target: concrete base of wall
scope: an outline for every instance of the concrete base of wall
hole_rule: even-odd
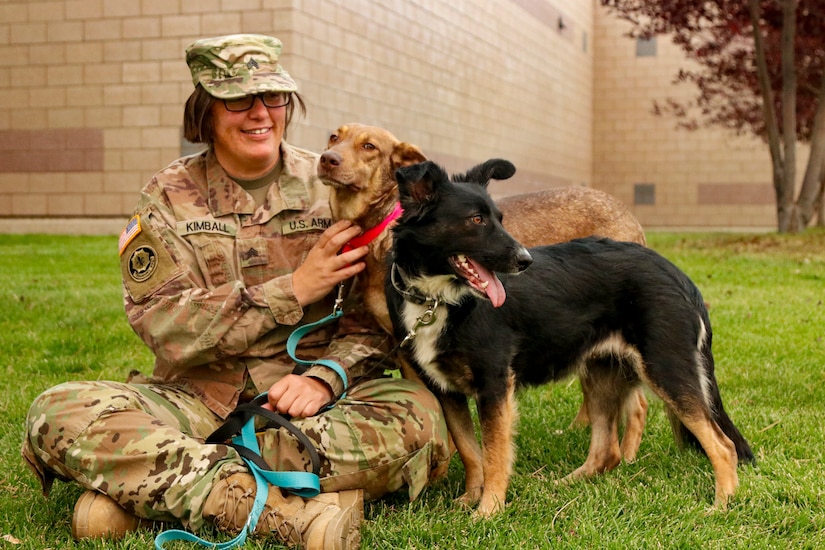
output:
[[[129,219],[127,218],[15,218],[0,218],[0,234],[49,234],[72,235],[119,235]]]

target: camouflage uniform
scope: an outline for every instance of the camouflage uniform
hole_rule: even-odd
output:
[[[285,351],[285,340],[296,327],[330,314],[334,296],[302,309],[292,291],[292,274],[331,222],[327,190],[315,175],[317,155],[285,144],[281,146],[282,172],[260,206],[222,170],[211,150],[178,160],[156,175],[144,189],[134,215],[120,239],[125,305],[130,325],[157,356],[153,376],[142,383],[70,382],[49,389],[35,400],[27,417],[23,456],[37,473],[46,493],[55,477],[76,481],[87,488],[103,491],[129,511],[148,519],[177,519],[195,531],[204,523],[200,512],[214,481],[247,469],[233,448],[202,443],[237,404],[265,391],[296,366]],[[437,400],[419,384],[383,376],[388,339],[354,303],[346,305],[344,317],[305,336],[297,353],[303,359],[331,358],[344,367],[352,384],[332,409],[295,422],[315,443],[322,458],[321,484],[324,492],[363,487],[369,500],[407,486],[413,499],[430,480],[444,472],[449,455],[447,433]],[[264,460],[275,470],[309,470],[309,456],[286,430],[270,429],[257,433]],[[327,367],[315,365],[303,374],[324,380],[339,398],[345,389],[339,375]]]

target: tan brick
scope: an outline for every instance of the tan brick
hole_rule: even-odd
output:
[[[122,63],[94,63],[83,66],[83,82],[90,85],[95,84],[122,84]]]
[[[87,20],[99,18],[103,16],[103,0],[67,0],[65,18],[71,20]]]
[[[111,193],[134,193],[133,198],[130,202],[130,210],[137,202],[139,190],[148,182],[148,178],[143,178],[141,172],[138,170],[129,171],[123,170],[115,173],[104,172],[104,192]]]
[[[47,32],[50,42],[80,42],[83,38],[83,23],[75,21],[52,21],[47,24]]]
[[[93,87],[89,86],[74,86],[66,88],[66,106],[78,106],[95,107],[103,104],[103,89],[97,86]]]
[[[48,127],[53,128],[66,128],[81,127],[84,121],[84,110],[81,108],[53,108],[48,110]]]
[[[46,23],[39,22],[33,23],[21,23],[13,25],[10,30],[9,42],[12,44],[23,44],[44,43],[47,39],[46,29],[47,29]]]
[[[161,64],[162,82],[189,83],[190,88],[192,85],[192,78],[187,66],[182,55],[180,60],[170,61],[163,61]]]
[[[159,105],[161,106],[172,103],[178,103],[182,105],[185,98],[180,98],[179,92],[180,86],[175,83],[152,83],[140,86],[140,103],[146,105]]]
[[[123,108],[123,124],[127,127],[137,127],[158,126],[160,122],[160,111],[158,107],[154,106],[145,106],[127,106]]]
[[[93,19],[84,22],[85,35],[85,39],[89,41],[96,40],[116,40],[122,35],[122,22],[118,19]],[[121,2],[125,4],[130,4],[130,2]]]
[[[103,172],[78,172],[76,173],[66,173],[65,190],[75,193],[87,193],[95,195],[103,191]]]
[[[66,62],[66,46],[62,44],[33,44],[29,47],[28,58],[28,62],[33,65],[45,65],[49,66]]]
[[[117,84],[103,87],[103,105],[134,105],[140,102],[140,86],[133,84]]]
[[[142,130],[142,147],[145,149],[156,147],[169,149],[174,148],[180,149],[180,133],[178,127],[166,128],[154,127],[156,128],[146,128]]]
[[[19,216],[43,216],[49,214],[47,205],[48,197],[46,194],[35,192],[24,194],[11,194],[11,207],[12,215]]]
[[[241,29],[248,30],[241,24],[241,14],[236,12],[232,13],[227,13],[218,12],[214,13],[206,13],[201,16],[201,31],[204,36],[215,36],[224,34]]]
[[[202,34],[200,21],[200,17],[196,15],[181,15],[179,16],[168,16],[163,18],[161,26],[162,37],[200,36]]]
[[[18,108],[11,111],[11,120],[10,129],[38,129],[47,127],[48,117],[48,113],[41,109]]]
[[[10,216],[13,214],[12,205],[12,201],[10,196],[5,194],[0,191],[0,216]],[[2,188],[2,178],[0,178],[0,188]]]
[[[47,83],[45,67],[32,66],[20,67],[15,66],[10,68],[8,78],[9,86],[17,88],[42,87]]]
[[[141,11],[143,16],[162,15],[171,15],[180,13],[179,2],[171,2],[168,0],[142,0],[141,5]]]
[[[123,156],[123,166],[126,171],[139,171],[146,170],[147,167],[152,167],[152,173],[162,167],[160,154],[158,150],[154,149],[140,149],[124,151]]]
[[[142,59],[141,52],[141,41],[137,40],[121,40],[114,42],[107,42],[104,46],[103,58],[105,62],[139,61]],[[124,23],[124,29],[126,26],[126,20]]]
[[[180,46],[178,38],[160,38],[152,40],[143,41],[141,47],[142,60],[173,60],[178,62],[181,66],[185,68],[184,55],[184,48]]]
[[[50,195],[58,193],[62,193],[67,190],[66,183],[66,175],[62,173],[49,173],[39,172],[37,173],[32,173],[30,177],[30,185],[33,192],[38,193],[45,193]]]
[[[104,142],[107,149],[134,149],[140,147],[141,141],[141,134],[140,129],[128,127],[124,127],[108,129],[104,130]]]
[[[221,12],[222,5],[222,0],[180,0],[181,8],[181,13],[186,14],[204,13],[205,14]]]
[[[122,207],[122,196],[118,193],[108,193],[97,192],[85,194],[84,213],[90,216],[115,216],[123,214]]]
[[[38,21],[50,22],[63,21],[65,18],[65,0],[42,1],[29,3],[29,20],[33,22]],[[52,35],[48,35],[52,41],[55,39]]]
[[[12,24],[23,23],[29,21],[29,17],[28,6],[24,3],[8,3],[0,4],[0,21],[7,23],[14,23]]]
[[[49,215],[54,216],[70,216],[85,215],[86,213],[83,208],[84,200],[83,194],[75,193],[62,193],[47,196],[47,210]]]
[[[73,43],[69,43],[65,45],[65,57],[67,62],[86,65],[95,63],[99,63],[103,61],[103,43],[97,42],[82,42],[78,41]]]
[[[27,193],[31,192],[30,183],[30,173],[16,173],[0,172],[0,194],[5,195],[4,201],[10,199],[10,195],[17,193]]]
[[[72,65],[61,65],[49,66],[47,70],[47,80],[50,88],[63,86],[84,84],[84,69],[82,65],[78,64]]]
[[[128,62],[122,64],[122,81],[125,83],[135,83],[158,82],[160,79],[160,63],[156,62]]]
[[[134,2],[119,0],[103,0],[103,16],[111,18],[122,18],[140,15],[140,6],[141,2]]]
[[[224,11],[234,11],[257,10],[261,9],[262,5],[262,0],[222,0],[221,5],[221,9]]]

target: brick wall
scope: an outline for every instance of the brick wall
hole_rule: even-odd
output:
[[[38,217],[121,218],[130,213],[138,191],[153,173],[181,154],[181,108],[192,87],[183,57],[184,48],[196,38],[239,32],[260,32],[278,36],[285,43],[283,63],[297,80],[310,112],[288,136],[294,144],[316,150],[323,148],[329,132],[345,122],[359,121],[388,127],[402,139],[416,143],[431,157],[458,171],[495,155],[511,159],[519,169],[517,178],[494,190],[499,194],[560,184],[590,184],[592,128],[592,54],[582,48],[583,33],[592,26],[593,8],[590,2],[546,2],[542,0],[441,2],[436,0],[385,3],[360,0],[273,1],[253,0],[56,0],[52,1],[8,0],[0,4],[0,89],[5,100],[0,105],[0,218]]]
[[[310,113],[290,130],[289,142],[320,151],[329,133],[342,123],[357,121],[387,127],[401,139],[418,144],[428,156],[457,171],[494,156],[511,159],[519,169],[513,179],[490,186],[495,196],[573,183],[601,188],[626,201],[648,227],[703,226],[773,226],[774,211],[770,195],[763,192],[771,171],[762,144],[713,132],[690,134],[673,130],[673,121],[650,116],[651,99],[675,93],[669,82],[680,62],[678,53],[660,41],[656,57],[636,58],[634,42],[622,36],[622,24],[605,16],[595,0],[417,0],[393,2],[350,0],[6,0],[0,4],[0,196],[0,231],[45,228],[45,220],[77,218],[70,230],[83,232],[98,219],[114,219],[116,228],[131,211],[138,191],[155,171],[189,150],[181,141],[182,105],[193,87],[182,55],[186,46],[197,38],[240,32],[259,32],[278,36],[284,43],[283,64],[298,81]],[[637,184],[651,184],[653,204],[633,205]],[[23,219],[39,220],[24,226]]]

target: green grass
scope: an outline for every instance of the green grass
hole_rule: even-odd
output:
[[[719,383],[728,413],[750,441],[759,461],[755,467],[740,467],[740,488],[727,511],[707,513],[713,498],[713,470],[702,454],[677,451],[660,403],[653,400],[638,459],[594,480],[556,487],[554,481],[583,463],[589,443],[587,431],[567,429],[580,403],[579,385],[566,383],[526,391],[520,395],[521,422],[517,441],[518,458],[505,512],[490,521],[475,521],[452,501],[462,492],[463,468],[456,458],[447,479],[432,486],[413,504],[401,493],[367,506],[363,548],[457,549],[462,548],[825,548],[825,426],[822,421],[825,395],[825,233],[816,230],[801,236],[720,234],[650,234],[650,245],[685,270],[699,286],[710,306]],[[70,516],[80,488],[57,482],[49,500],[42,497],[37,482],[19,458],[23,419],[29,403],[45,388],[68,379],[124,379],[130,369],[150,370],[153,358],[127,325],[122,309],[115,237],[0,236],[0,468],[0,536],[11,535],[21,544],[0,541],[0,548],[93,548],[142,549],[152,547],[152,533],[135,534],[118,543],[71,541]],[[252,541],[247,548],[272,547]]]

